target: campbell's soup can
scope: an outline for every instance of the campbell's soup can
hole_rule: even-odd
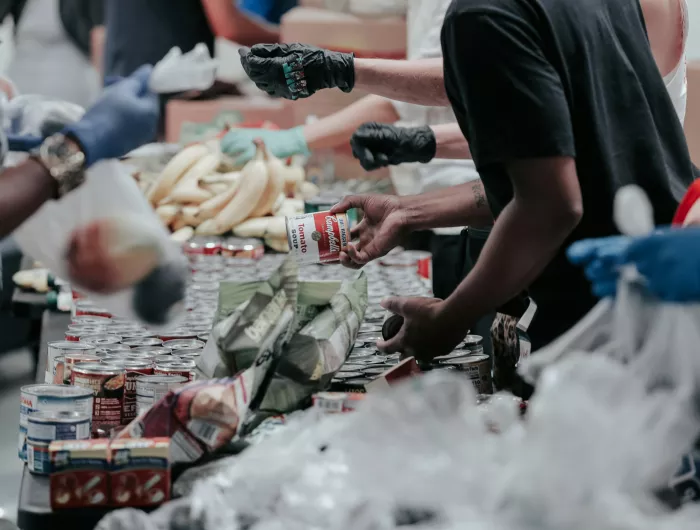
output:
[[[112,366],[116,366],[125,370],[126,374],[123,407],[121,425],[127,425],[136,418],[137,414],[136,393],[136,384],[139,377],[154,375],[154,366],[152,360],[126,359],[121,359],[117,360],[108,360],[105,364]]]
[[[196,364],[194,360],[184,359],[177,359],[177,360],[166,362],[157,362],[155,366],[154,374],[163,375],[174,375],[186,377],[189,382],[193,381]]]
[[[80,300],[75,302],[75,317],[84,316],[91,316],[98,317],[111,318],[112,316],[111,312],[107,308],[100,307],[91,302],[87,300]]]
[[[331,209],[334,206],[342,201],[342,196],[336,196],[320,195],[311,199],[307,199],[304,203],[304,213],[309,214],[327,211]],[[358,223],[358,210],[354,208],[347,210],[346,214],[350,228],[355,227]]]
[[[53,367],[54,373],[54,384],[70,384],[72,370],[75,365],[83,363],[99,363],[102,361],[102,357],[98,354],[86,353],[66,353],[63,357],[63,362],[62,367],[58,361],[55,362]]]
[[[107,326],[101,325],[70,324],[65,333],[65,340],[73,342],[79,342],[81,337],[81,336],[98,335],[106,332]]]
[[[94,398],[92,416],[92,430],[93,436],[99,436],[100,432],[108,432],[114,427],[121,425],[121,420],[124,403],[124,397],[126,381],[126,370],[119,366],[106,364],[88,363],[81,363],[73,367],[71,378],[71,385],[93,391]]]
[[[80,342],[90,344],[96,347],[100,347],[109,346],[121,343],[122,337],[116,335],[106,334],[102,334],[98,335],[89,335],[80,337]]]
[[[339,262],[340,252],[347,247],[350,240],[350,229],[346,214],[332,214],[328,212],[319,212],[286,218],[287,233],[290,250],[299,264],[325,263]]]
[[[80,316],[76,316],[71,319],[71,325],[88,325],[105,326],[109,325],[112,320],[111,318],[97,316],[85,315]]]
[[[221,251],[222,256],[230,258],[245,258],[255,260],[261,258],[264,254],[264,244],[262,240],[251,238],[239,238],[231,237],[226,239],[222,242]]]
[[[183,244],[183,250],[185,254],[194,256],[201,255],[210,256],[219,254],[221,250],[222,239],[217,236],[196,236]]]
[[[71,354],[86,354],[95,355],[96,349],[94,345],[82,342],[62,341],[53,341],[48,343],[48,351],[45,378],[45,383],[54,383],[55,375],[53,371],[57,358],[61,357],[65,359],[65,356]]]

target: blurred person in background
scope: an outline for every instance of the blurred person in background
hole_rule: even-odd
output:
[[[155,64],[166,55],[171,48],[178,46],[186,54],[199,43],[206,43],[213,57],[215,37],[221,37],[245,46],[260,42],[277,41],[279,37],[278,23],[281,15],[296,4],[296,0],[242,0],[239,4],[232,0],[103,0],[105,4],[106,37],[104,55],[104,74],[106,78],[127,76],[144,64]]]
[[[14,18],[16,39],[14,56],[7,74],[21,94],[35,94],[87,107],[95,101],[100,91],[99,76],[90,61],[90,34],[92,29],[102,23],[102,1],[90,0],[13,0],[5,3],[3,14]]]

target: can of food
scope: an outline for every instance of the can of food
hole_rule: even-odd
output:
[[[75,317],[83,316],[102,317],[109,319],[113,316],[108,309],[98,306],[91,302],[87,300],[80,300],[75,302]]]
[[[196,236],[183,244],[183,252],[189,256],[208,256],[220,254],[222,240],[219,236]]]
[[[53,363],[51,368],[52,378],[48,383],[53,384],[69,384],[69,380],[66,382],[64,378],[65,370],[65,360],[64,356],[59,356],[53,359]]]
[[[179,359],[174,361],[164,362],[156,362],[154,374],[165,375],[173,375],[186,377],[189,382],[193,381],[196,364],[194,360]]]
[[[26,438],[28,426],[28,418],[31,414],[39,411],[56,412],[64,411],[85,413],[90,414],[93,408],[93,393],[84,389],[64,385],[42,384],[23,386],[20,392],[20,416],[19,427],[20,431],[18,452],[21,459],[26,461]]]
[[[122,425],[128,425],[137,416],[136,393],[136,387],[137,379],[143,376],[149,376],[154,374],[154,366],[152,360],[123,359],[125,360],[110,361],[106,364],[113,365],[125,369],[126,373],[126,381],[124,393],[124,400],[122,418]]]
[[[99,347],[108,346],[121,343],[122,337],[117,335],[105,334],[95,335],[83,336],[80,338],[80,342],[94,345],[95,347]]]
[[[440,365],[445,366],[454,367],[457,371],[465,374],[471,381],[475,389],[478,394],[493,394],[493,386],[491,372],[491,359],[486,355],[476,355],[472,354],[461,358],[447,360],[439,363]]]
[[[360,325],[359,333],[367,333],[380,334],[382,330],[382,325],[380,324],[368,323],[366,322]]]
[[[188,381],[187,377],[175,375],[152,375],[150,376],[141,376],[136,378],[136,395],[137,413],[139,415],[156,403],[172,389],[178,388],[185,385]]]
[[[374,348],[356,348],[352,350],[352,351],[348,359],[348,361],[354,360],[358,360],[371,358],[375,355],[376,351]]]
[[[204,342],[194,339],[187,339],[183,340],[177,340],[167,341],[163,343],[163,347],[169,348],[175,356],[189,353],[195,353],[201,351],[205,346]]]
[[[97,354],[73,353],[69,353],[63,356],[64,360],[62,378],[59,384],[70,384],[71,380],[71,375],[73,367],[77,364],[84,363],[99,363],[102,361],[102,357]],[[58,369],[54,369],[54,378],[56,378],[58,374]]]
[[[176,329],[174,330],[164,330],[158,333],[157,337],[163,342],[178,340],[189,340],[197,338],[197,333],[191,330],[183,329]]]
[[[384,341],[383,336],[381,332],[367,332],[363,333],[358,333],[356,340],[356,342],[363,342],[366,348],[376,348],[377,342]]]
[[[165,355],[169,355],[173,352],[170,348],[166,348],[162,346],[155,347],[139,347],[131,349],[129,353],[134,354],[139,354],[143,353],[155,356]]]
[[[142,351],[138,352],[125,352],[120,356],[121,360],[127,360],[144,361],[150,363],[151,365],[155,364],[155,358],[158,356],[147,352]]]
[[[71,319],[71,325],[88,325],[105,326],[109,324],[113,319],[106,317],[95,316],[84,315],[80,316],[76,316]]]
[[[328,212],[317,212],[319,213],[308,214],[286,218],[287,235],[291,254],[293,254],[298,263],[302,264],[323,263],[333,263],[339,261],[340,252],[347,247],[350,240],[350,229],[346,214],[332,214]]]
[[[162,355],[157,355],[154,360],[154,363],[157,364],[167,363],[179,360],[180,358],[179,356],[170,354],[166,354]]]
[[[54,377],[53,369],[55,365],[55,359],[58,357],[64,357],[68,354],[73,354],[77,353],[90,354],[94,355],[97,352],[95,346],[87,343],[66,341],[54,341],[47,344],[47,360],[45,378],[45,383],[53,383]]]
[[[74,366],[71,378],[72,385],[91,390],[94,396],[94,404],[92,414],[92,435],[97,435],[99,431],[104,430],[108,431],[113,427],[120,425],[124,401],[124,394],[126,379],[126,372],[124,368],[105,364],[87,363]]]
[[[108,345],[97,347],[97,353],[105,354],[110,355],[115,354],[119,352],[127,352],[133,350],[129,346],[122,344],[111,344],[113,345]]]
[[[201,341],[206,343],[209,339],[211,333],[210,331],[206,331],[208,332],[199,333],[196,338]]]
[[[153,339],[157,336],[152,332],[148,331],[139,329],[140,330],[125,331],[118,333],[111,331],[110,332],[116,335],[120,335],[123,339],[124,344],[128,341],[143,339]]]
[[[329,211],[332,207],[341,202],[342,198],[341,196],[334,196],[322,195],[306,200],[304,204],[304,214],[313,214],[321,212]],[[358,220],[358,213],[357,209],[353,208],[345,212],[348,219],[349,227],[357,226]]]
[[[88,325],[70,324],[65,333],[65,340],[72,342],[79,342],[81,337],[85,336],[101,334],[106,332],[107,327],[99,325]]]
[[[363,373],[359,371],[355,372],[349,371],[345,372],[340,372],[336,373],[335,378],[335,379],[344,381],[347,380],[361,378],[363,377]]]
[[[482,355],[484,354],[483,341],[483,337],[476,335],[467,335],[462,343],[458,346],[458,350],[468,351],[473,354]]]
[[[49,456],[49,447],[50,443],[32,440],[27,440],[27,469],[33,474],[43,476],[48,476],[51,471],[51,464]]]
[[[250,238],[245,239],[241,238],[230,237],[225,239],[222,243],[221,248],[221,254],[226,257],[235,258],[260,259],[264,254],[264,244],[262,240]]]
[[[87,412],[73,412],[37,411],[29,415],[28,420],[28,431],[27,433],[28,441],[33,442],[39,441],[48,444],[53,441],[58,440],[83,440],[90,439],[91,429],[91,415]]]
[[[132,348],[143,348],[145,347],[150,348],[162,346],[163,342],[160,339],[153,337],[149,338],[145,338],[123,339],[122,344],[126,345]]]

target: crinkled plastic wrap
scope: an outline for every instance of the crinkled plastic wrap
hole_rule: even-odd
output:
[[[184,310],[183,303],[188,270],[186,261],[179,247],[170,241],[168,234],[132,178],[117,161],[109,160],[98,163],[87,171],[85,183],[59,200],[47,202],[15,231],[14,236],[24,253],[41,262],[59,277],[68,278],[66,255],[70,238],[74,231],[96,221],[108,220],[121,234],[119,248],[110,248],[115,252],[131,249],[149,249],[157,258],[157,265],[148,276],[134,286],[111,295],[103,295],[82,289],[92,299],[116,314],[157,325],[178,319]]]
[[[342,282],[325,282],[303,281],[298,283],[298,295],[293,301],[295,309],[294,335],[281,346],[280,359],[274,375],[257,411],[261,416],[290,412],[298,408],[314,393],[326,388],[333,376],[345,362],[352,348],[367,306],[367,279],[363,272]],[[255,334],[245,327],[252,319],[265,316],[265,308],[270,296],[270,290],[279,283],[280,271],[250,295],[256,284],[223,282],[221,286],[220,303],[220,316],[225,318],[214,328],[211,340],[204,353],[198,360],[198,368],[205,377],[231,375],[248,368],[257,356],[257,335],[265,332],[267,326],[259,325]],[[288,258],[280,269],[298,275],[298,270],[294,260]]]
[[[664,488],[700,430],[696,399],[700,366],[697,348],[700,338],[700,310],[695,306],[662,305],[647,298],[634,284],[624,285],[615,306],[618,327],[606,327],[607,338],[599,337],[595,350],[569,353],[539,370],[538,391],[530,402],[526,421],[520,420],[517,402],[504,396],[478,408],[471,384],[457,374],[435,371],[365,400],[354,414],[320,417],[312,408],[302,420],[225,464],[216,476],[196,483],[192,495],[168,504],[147,517],[128,510],[111,514],[100,523],[99,530],[197,528],[205,530],[291,530],[317,528],[336,530],[386,530],[407,527],[452,530],[697,530],[700,508],[693,504],[672,512],[658,501],[655,492]]]
[[[289,339],[294,320],[294,301],[296,297],[297,281],[296,274],[292,274],[283,266],[277,274],[274,281],[263,286],[253,296],[247,307],[235,314],[228,324],[235,333],[245,344],[247,352],[255,352],[248,365],[233,378],[223,378],[195,383],[173,390],[137,418],[119,434],[118,438],[149,438],[165,436],[171,438],[171,459],[176,462],[194,462],[226,445],[240,432],[246,430],[254,412],[259,406],[283,350],[282,346]]]

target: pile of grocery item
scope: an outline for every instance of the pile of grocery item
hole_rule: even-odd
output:
[[[187,241],[194,235],[220,235],[232,232],[241,237],[261,237],[272,249],[285,251],[287,238],[284,217],[304,212],[304,200],[319,195],[319,189],[313,184],[306,181],[304,168],[295,164],[290,165],[271,155],[261,141],[256,142],[256,155],[243,168],[237,168],[221,153],[219,141],[215,139],[207,142],[190,146],[177,153],[152,180],[141,180],[141,186],[164,225],[174,232],[176,240]]]

